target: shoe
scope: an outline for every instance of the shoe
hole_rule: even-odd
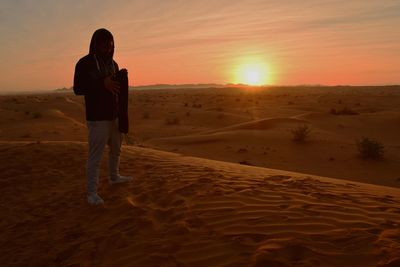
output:
[[[103,199],[96,193],[92,193],[87,195],[87,200],[89,204],[94,205],[99,205],[104,203]]]
[[[110,178],[109,182],[111,185],[115,184],[128,182],[133,180],[133,178],[128,176],[118,176],[114,178]]]

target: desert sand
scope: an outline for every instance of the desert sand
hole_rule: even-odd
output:
[[[107,182],[106,152],[102,166],[99,193],[105,201],[104,206],[89,206],[85,200],[85,165],[87,149],[83,99],[70,93],[35,94],[0,96],[0,211],[1,215],[0,262],[5,266],[275,266],[400,266],[400,145],[398,137],[400,132],[400,92],[398,87],[291,87],[287,88],[269,88],[178,90],[138,90],[130,93],[130,112],[131,134],[124,145],[121,160],[121,174],[134,176],[132,183],[110,186]],[[356,140],[363,137],[373,138],[384,144],[384,158],[365,160],[358,155]],[[311,131],[308,141],[301,143],[292,142],[291,130],[300,125],[308,125]],[[332,109],[339,110],[353,110],[353,115],[333,114]]]

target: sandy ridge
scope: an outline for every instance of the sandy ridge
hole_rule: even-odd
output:
[[[400,258],[400,189],[391,188],[255,167],[184,156],[178,154],[137,147],[123,146],[122,172],[136,177],[132,184],[110,187],[105,180],[106,169],[103,163],[100,191],[106,202],[105,207],[93,208],[84,203],[84,166],[86,151],[86,142],[0,142],[1,174],[0,185],[2,189],[0,210],[5,219],[1,221],[2,232],[0,245],[3,251],[0,261],[9,265],[51,265],[68,266],[79,263],[85,265],[116,266],[397,266]]]

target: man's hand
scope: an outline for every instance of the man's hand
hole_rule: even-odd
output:
[[[112,80],[112,75],[105,77],[104,83],[105,89],[114,94],[118,93],[120,89],[120,85],[119,82]]]

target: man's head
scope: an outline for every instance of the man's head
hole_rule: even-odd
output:
[[[95,31],[92,37],[90,45],[90,49],[89,53],[98,55],[98,56],[106,59],[107,58],[109,59],[113,57],[114,51],[114,40],[112,34],[107,30],[103,28]]]

